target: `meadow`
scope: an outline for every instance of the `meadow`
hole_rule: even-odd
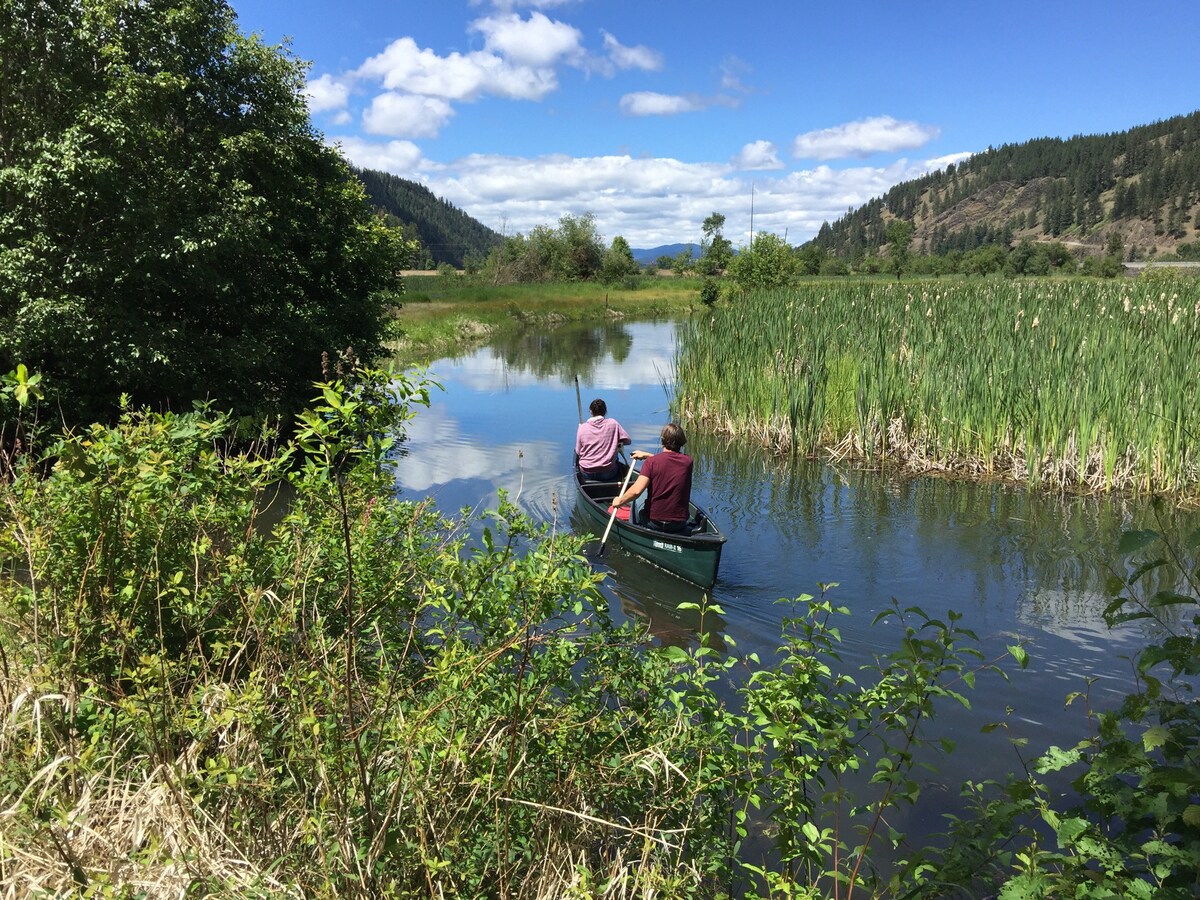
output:
[[[827,454],[920,471],[1009,479],[1057,489],[1153,492],[1200,500],[1200,476],[1194,439],[1200,432],[1200,410],[1195,402],[1200,331],[1200,278],[1134,280],[1011,280],[896,282],[807,282],[781,291],[752,294],[683,323],[676,363],[676,404],[682,420],[767,446],[782,454]]]
[[[699,307],[700,279],[642,276],[614,286],[590,281],[568,282],[493,284],[483,275],[446,274],[406,274],[403,302],[395,317],[396,339],[390,344],[397,360],[404,363],[426,363],[435,358],[475,346],[491,338],[533,328],[546,329],[571,322],[605,322],[613,319],[665,317]]]

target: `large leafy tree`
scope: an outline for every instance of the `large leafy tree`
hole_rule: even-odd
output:
[[[613,240],[603,259],[601,271],[601,278],[606,283],[615,283],[635,276],[639,273],[640,268],[633,255],[631,247],[623,236],[617,235]]]
[[[795,272],[796,262],[791,248],[780,236],[767,232],[762,232],[755,236],[752,244],[733,257],[729,266],[729,273],[742,290],[767,289],[780,287],[790,282]]]
[[[888,226],[887,233],[890,267],[899,281],[910,264],[910,247],[914,231],[913,226],[910,222],[900,219],[894,219]]]
[[[241,34],[225,0],[0,0],[0,371],[22,362],[46,374],[45,385],[69,419],[107,415],[120,391],[143,404],[184,406],[207,396],[241,412],[286,411],[309,394],[309,382],[319,375],[322,353],[353,346],[361,357],[378,352],[406,242],[369,214],[360,185],[336,151],[324,145],[310,124],[303,96],[304,67],[286,51]]]
[[[703,237],[700,260],[698,267],[704,275],[715,275],[727,269],[733,256],[733,248],[731,243],[723,234],[723,229],[726,219],[723,214],[713,212],[702,223]]]

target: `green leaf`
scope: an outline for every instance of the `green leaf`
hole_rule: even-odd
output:
[[[1148,602],[1148,606],[1152,608],[1160,608],[1173,605],[1197,605],[1197,598],[1165,590],[1155,593]]]
[[[1081,759],[1081,752],[1077,747],[1067,750],[1057,747],[1051,747],[1034,765],[1034,770],[1041,774],[1058,771],[1076,763]]]
[[[1062,820],[1056,829],[1056,833],[1061,846],[1067,847],[1074,843],[1077,838],[1086,831],[1088,827],[1088,823],[1085,819],[1072,817]]]
[[[662,649],[662,654],[668,661],[679,664],[683,664],[691,662],[691,657],[685,650],[677,646],[672,645]]]
[[[1022,669],[1026,668],[1028,664],[1028,653],[1021,645],[1011,645],[1007,647],[1008,652],[1017,662]]]
[[[1146,751],[1151,751],[1166,745],[1171,737],[1171,733],[1168,728],[1161,726],[1151,726],[1142,734],[1142,743]]]

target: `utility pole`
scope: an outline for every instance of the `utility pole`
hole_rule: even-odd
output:
[[[752,182],[751,208],[750,211],[750,247],[753,248],[754,234],[754,186]]]

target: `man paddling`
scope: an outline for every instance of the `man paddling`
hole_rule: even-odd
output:
[[[681,451],[687,440],[683,430],[678,424],[672,422],[663,427],[661,434],[662,452],[653,455],[644,451],[631,451],[631,458],[644,460],[637,480],[614,500],[612,505],[618,508],[635,499],[648,489],[648,497],[638,518],[640,524],[668,533],[680,533],[688,530],[690,492],[692,483],[693,459]]]
[[[619,481],[624,474],[624,467],[616,457],[620,448],[631,443],[631,438],[614,418],[607,418],[607,408],[604,399],[596,398],[588,405],[592,416],[578,426],[575,450],[578,465],[585,479],[591,481]]]

